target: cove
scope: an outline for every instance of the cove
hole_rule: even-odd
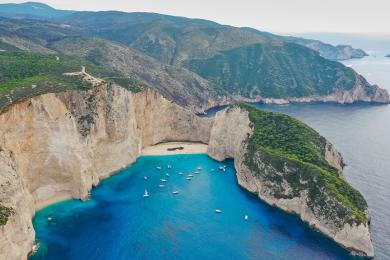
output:
[[[142,156],[131,166],[101,183],[97,188],[93,189],[90,200],[86,202],[71,200],[57,203],[38,211],[33,220],[37,241],[41,244],[39,249],[29,260],[47,259],[198,259],[358,259],[325,237],[312,230],[295,216],[285,213],[262,202],[255,196],[247,192],[237,184],[233,161],[218,162],[211,159],[205,154],[150,156]],[[160,188],[161,179],[166,179],[165,186]],[[217,169],[223,165],[227,166],[225,172]],[[146,188],[150,197],[142,197]],[[191,172],[194,176],[190,181],[186,178]],[[194,173],[198,167],[202,168],[199,174]],[[180,191],[176,196],[171,192],[175,190]],[[219,214],[215,213],[216,208],[223,211]],[[163,170],[158,170],[156,166],[161,166]],[[248,220],[243,219],[245,215],[249,216]]]

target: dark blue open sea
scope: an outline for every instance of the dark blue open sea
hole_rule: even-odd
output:
[[[321,235],[311,230],[297,218],[266,205],[239,187],[236,181],[232,162],[223,162],[228,166],[226,173],[217,169],[221,164],[204,155],[178,155],[174,156],[152,156],[142,157],[131,167],[104,181],[92,193],[91,199],[85,203],[73,200],[56,204],[39,211],[34,219],[34,225],[41,248],[31,259],[218,259],[353,259],[348,253]],[[347,164],[345,175],[349,182],[363,193],[373,214],[372,229],[376,259],[390,259],[390,106],[344,105],[301,105],[269,106],[259,105],[261,108],[293,115],[306,122],[335,144],[343,155]],[[372,56],[364,59],[346,62],[368,78],[373,83],[379,83],[382,87],[390,89],[390,59]],[[195,171],[199,165],[203,168],[200,174],[195,174],[191,181],[186,180],[186,175]],[[162,178],[168,179],[165,187],[159,187]],[[143,198],[145,188],[149,191],[151,197]],[[179,195],[173,195],[172,190],[179,190]],[[222,209],[222,214],[215,214],[216,209]],[[164,166],[162,171],[156,170],[156,166]],[[248,221],[244,221],[244,215],[250,216]],[[166,164],[172,164],[172,169],[167,169]],[[168,171],[171,177],[165,176]],[[177,175],[183,171],[185,175]]]

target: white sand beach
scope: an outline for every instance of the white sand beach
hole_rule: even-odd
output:
[[[204,153],[207,153],[207,147],[209,147],[205,144],[200,143],[182,142],[170,142],[166,143],[163,143],[152,146],[147,147],[143,149],[142,154],[143,155],[160,155],[181,154]],[[177,148],[180,147],[184,148],[180,150],[178,149],[171,151],[167,149]]]

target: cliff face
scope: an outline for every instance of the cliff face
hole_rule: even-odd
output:
[[[217,113],[213,126],[208,151],[210,156],[217,160],[221,160],[234,157],[238,183],[247,190],[258,195],[260,199],[285,211],[296,214],[303,220],[347,249],[372,258],[374,254],[369,229],[368,223],[355,224],[345,223],[345,216],[340,213],[348,211],[326,187],[322,187],[319,174],[316,170],[303,167],[298,163],[266,152],[258,151],[251,157],[251,165],[246,158],[248,153],[247,138],[253,130],[247,111],[239,108],[221,111]],[[330,143],[325,141],[324,159],[332,166],[341,171],[344,165],[341,156]]]
[[[381,88],[376,85],[371,85],[361,76],[357,75],[355,86],[349,90],[337,89],[332,93],[326,96],[313,96],[298,98],[275,99],[273,98],[259,98],[259,101],[263,102],[267,104],[277,104],[300,103],[311,103],[322,102],[326,103],[328,102],[333,103],[346,104],[350,104],[358,102],[362,102],[386,104],[390,103],[390,98],[387,90]]]
[[[261,199],[286,211],[296,213],[304,220],[345,247],[371,257],[373,252],[368,226],[363,224],[356,226],[347,224],[340,227],[330,220],[321,217],[323,212],[312,208],[308,203],[306,186],[300,187],[301,192],[291,197],[288,193],[293,189],[287,181],[281,183],[266,177],[279,175],[289,180],[295,166],[287,164],[284,170],[277,169],[264,154],[256,153],[254,157],[257,167],[265,174],[259,174],[246,165],[247,145],[245,141],[253,134],[253,126],[248,115],[248,111],[235,107],[219,112],[214,119],[198,117],[150,90],[137,93],[133,93],[116,86],[109,87],[103,84],[85,92],[73,91],[56,94],[46,94],[21,102],[10,107],[0,115],[0,205],[14,209],[5,225],[0,226],[0,259],[24,259],[33,246],[35,236],[31,221],[35,211],[42,203],[51,201],[55,198],[75,198],[86,199],[91,188],[98,184],[100,180],[134,162],[144,147],[162,142],[175,141],[194,141],[209,144],[208,151],[209,155],[218,160],[234,157],[238,183],[248,190],[257,193]],[[342,170],[342,158],[330,143],[326,142],[325,157],[329,164]],[[281,190],[291,198],[281,198],[277,193]],[[336,201],[329,200],[329,208],[335,207]],[[303,184],[309,181],[301,179]]]
[[[14,105],[0,115],[0,164],[1,168],[0,183],[0,203],[15,210],[5,225],[0,227],[0,259],[21,259],[26,257],[34,242],[34,232],[31,222],[36,207],[39,208],[41,203],[52,199],[69,197],[86,199],[91,188],[104,178],[135,161],[144,146],[153,145],[161,142],[187,140],[208,143],[210,134],[211,119],[201,119],[188,111],[183,109],[154,92],[149,90],[135,94],[119,87],[109,87],[102,85],[84,93],[74,91],[57,94],[46,94]]]

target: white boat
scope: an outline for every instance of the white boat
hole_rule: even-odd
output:
[[[144,179],[147,180],[149,178],[146,176],[144,176]]]
[[[200,174],[200,172],[199,171],[195,171],[194,174]]]
[[[222,213],[222,210],[218,209],[216,209],[215,212],[218,213]]]
[[[167,174],[165,175],[169,177],[171,175],[169,173],[165,173]]]
[[[193,177],[195,175],[189,174],[188,177]]]
[[[169,169],[171,169],[172,166],[168,164],[167,167]]]
[[[198,171],[202,170],[202,167],[198,167],[197,170],[200,170]]]
[[[163,168],[159,166],[156,167],[157,170],[161,170]]]
[[[159,187],[165,187],[165,185],[161,184],[160,183]]]
[[[181,175],[185,174],[182,172],[177,173],[180,175]]]
[[[52,221],[54,219],[52,217],[48,217],[48,221]]]
[[[161,179],[161,182],[166,182],[168,180],[164,179]]]
[[[145,188],[145,191],[143,197],[149,197],[149,194],[147,190]]]
[[[187,180],[191,180],[191,178],[189,177],[186,178]]]
[[[246,221],[249,219],[248,215],[245,215],[244,218]]]
[[[218,169],[225,172],[226,170],[226,166],[225,165],[223,166],[219,166]]]
[[[179,193],[179,191],[173,191],[173,192],[171,193],[175,195]]]

